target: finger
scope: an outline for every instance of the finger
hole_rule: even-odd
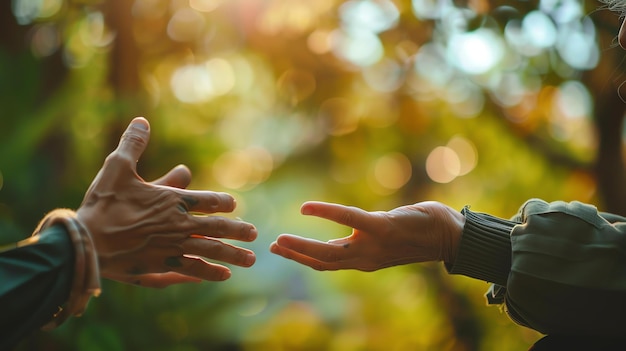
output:
[[[163,288],[171,285],[185,283],[197,283],[202,281],[201,279],[184,275],[176,272],[167,272],[165,273],[155,273],[138,275],[124,274],[107,274],[102,276],[105,278],[129,284],[153,288]]]
[[[174,189],[181,199],[184,205],[189,212],[195,212],[209,214],[219,212],[232,212],[236,206],[236,201],[230,194],[221,192],[204,191],[180,189]]]
[[[294,261],[319,271],[333,270],[337,270],[347,268],[349,267],[342,266],[346,263],[336,262],[324,262],[285,247],[280,246],[277,242],[273,242],[270,246],[270,251],[275,254]]]
[[[163,176],[152,182],[153,184],[173,187],[183,189],[187,188],[191,181],[191,172],[187,166],[183,165],[178,165],[171,170]]]
[[[142,275],[136,278],[137,285],[153,288],[163,288],[172,285],[184,283],[198,283],[202,281],[201,279],[194,277],[187,276],[176,272],[167,272],[165,273],[158,273]]]
[[[174,246],[162,247],[153,247],[142,252],[138,252],[132,257],[127,257],[115,259],[108,262],[103,268],[103,277],[120,280],[133,284],[138,284],[135,277],[149,276],[152,274],[162,274],[170,272],[174,272],[189,277],[184,279],[180,277],[174,279],[174,281],[182,280],[182,282],[193,281],[193,279],[197,279],[213,281],[220,281],[230,278],[230,270],[226,267],[208,262],[194,255],[182,254],[185,248],[181,247]]]
[[[193,226],[194,227],[188,230],[194,234],[215,238],[222,238],[250,242],[255,240],[258,236],[258,232],[254,225],[246,222],[226,218],[218,216],[192,216],[190,220]]]
[[[182,257],[184,253],[182,245],[157,245],[158,242],[165,241],[165,236],[157,238],[152,238],[145,246],[137,250],[131,251],[127,254],[110,257],[101,261],[101,270],[103,274],[139,276],[141,275],[155,273],[164,273],[170,271],[169,259],[172,257]]]
[[[330,220],[343,225],[362,230],[371,229],[371,226],[375,225],[374,218],[372,214],[359,208],[323,202],[305,202],[301,207],[301,213],[304,215],[310,215]]]
[[[255,255],[252,251],[234,246],[214,239],[203,237],[193,236],[182,243],[183,250],[186,254],[203,257],[208,259],[215,260],[244,267],[248,267],[253,265],[256,259]]]
[[[282,234],[277,238],[276,243],[278,246],[311,258],[315,260],[328,263],[345,261],[355,257],[354,250],[347,250],[350,246],[348,241],[342,242],[342,244],[338,244],[320,241],[288,234]]]
[[[116,151],[121,155],[134,161],[138,161],[147,146],[150,135],[150,126],[147,120],[142,117],[136,117],[131,122],[121,137],[120,142]]]
[[[187,256],[181,256],[179,257],[171,257],[166,260],[166,264],[170,270],[187,276],[194,277],[204,280],[211,281],[222,281],[231,277],[231,271],[227,267],[209,262],[206,261],[199,257]]]

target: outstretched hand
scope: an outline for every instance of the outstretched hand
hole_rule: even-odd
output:
[[[145,182],[137,173],[136,164],[147,145],[150,134],[149,122],[140,117],[133,120],[123,135],[116,150],[110,154],[88,190],[80,207],[77,211],[77,217],[87,228],[91,234],[98,254],[101,275],[106,278],[128,283],[153,287],[163,287],[173,284],[203,280],[216,281],[228,279],[232,272],[224,265],[208,262],[204,258],[245,267],[250,266],[256,261],[252,251],[229,244],[219,239],[223,238],[244,241],[252,241],[258,236],[255,227],[249,223],[217,216],[206,216],[219,212],[232,212],[237,204],[230,194],[208,191],[194,191],[186,189],[191,180],[191,172],[184,166],[177,166],[165,175],[152,183]]]
[[[352,234],[346,237],[325,242],[289,234],[282,234],[270,246],[271,252],[318,270],[356,269],[363,271],[373,271],[392,266],[420,262],[435,261],[454,262],[461,234],[465,220],[462,214],[439,202],[425,202],[399,207],[387,212],[368,212],[358,208],[322,202],[305,202],[300,209],[302,214],[320,217],[353,228]]]

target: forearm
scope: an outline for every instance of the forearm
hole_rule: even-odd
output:
[[[0,305],[3,309],[4,316],[0,322],[0,327],[3,332],[4,337],[0,338],[0,349],[9,349],[15,345],[22,339],[48,322],[68,298],[72,281],[74,265],[74,255],[72,243],[64,227],[60,225],[55,225],[45,230],[39,237],[37,242],[17,248],[0,252]]]

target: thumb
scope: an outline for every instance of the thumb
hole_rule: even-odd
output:
[[[136,117],[131,122],[121,137],[117,150],[121,154],[131,159],[136,162],[147,147],[150,135],[150,126],[148,121],[142,117]]]

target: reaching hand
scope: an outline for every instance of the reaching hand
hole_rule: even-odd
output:
[[[194,191],[185,189],[191,181],[191,174],[185,166],[177,166],[164,176],[152,183],[145,182],[136,172],[136,163],[147,146],[150,134],[148,122],[142,118],[135,118],[122,136],[119,146],[110,154],[88,190],[81,206],[77,212],[77,217],[91,233],[98,255],[101,275],[107,278],[133,284],[154,287],[163,287],[173,284],[203,280],[216,281],[228,279],[232,273],[226,266],[205,261],[206,258],[245,267],[254,264],[255,256],[252,251],[225,243],[217,238],[252,241],[257,237],[257,231],[251,224],[218,216],[205,216],[219,212],[232,212],[237,204],[230,194],[207,191]]]
[[[418,262],[437,261],[453,262],[458,248],[458,244],[465,220],[462,214],[443,204],[436,202],[425,202],[399,207],[387,212],[367,212],[358,208],[320,202],[306,202],[301,209],[303,215],[311,215],[327,219],[353,228],[352,235],[324,242],[288,234],[281,235],[270,246],[271,252],[318,270],[356,269],[363,271],[372,271],[393,266]]]

